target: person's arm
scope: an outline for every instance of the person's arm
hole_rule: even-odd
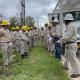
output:
[[[73,37],[75,30],[75,28],[76,27],[72,26],[68,29],[68,33],[67,36],[62,37],[62,41],[64,41],[65,42],[70,40],[71,37],[72,39],[72,35]]]

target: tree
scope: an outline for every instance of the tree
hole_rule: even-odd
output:
[[[35,23],[34,18],[30,17],[32,16],[27,16],[29,17],[26,17],[25,21],[27,26],[31,27],[35,27],[34,26]]]
[[[0,25],[2,21],[2,20],[4,16],[1,14],[0,15]]]
[[[12,16],[11,18],[10,16],[10,20],[11,26],[16,26],[17,22],[17,21],[16,17]]]
[[[10,20],[10,28],[9,28],[11,31],[12,27],[19,26],[20,26],[19,19],[16,17],[13,16],[9,18]]]

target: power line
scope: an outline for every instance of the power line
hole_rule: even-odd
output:
[[[21,0],[21,19],[22,25],[25,25],[25,0]]]

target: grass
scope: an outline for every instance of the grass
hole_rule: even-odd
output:
[[[12,64],[8,67],[10,75],[8,76],[7,76],[0,78],[0,80],[69,80],[68,76],[67,75],[62,68],[62,67],[61,63],[57,60],[54,59],[52,55],[45,50],[45,49],[40,46],[39,47],[33,48],[32,53],[31,51],[30,56],[22,60],[21,58],[20,60],[20,56],[17,56],[17,59],[15,59],[13,64]]]

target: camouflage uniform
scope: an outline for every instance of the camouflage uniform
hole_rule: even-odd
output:
[[[36,47],[38,42],[38,30],[35,30],[34,28],[33,32],[34,42],[34,47]]]
[[[29,52],[30,50],[30,40],[28,36],[28,31],[26,31],[25,34],[27,38],[26,45],[26,51]]]
[[[45,35],[44,40],[45,48],[47,49],[48,48],[47,45],[47,27],[45,30]]]
[[[29,47],[30,47],[31,50],[34,45],[33,33],[33,31],[31,30],[29,31],[28,32],[28,36],[30,43]]]
[[[53,44],[52,37],[50,35],[52,32],[52,28],[50,31],[48,28],[47,33],[47,43],[48,51],[52,52],[53,50]]]
[[[12,50],[11,49],[12,45],[11,40],[12,42],[13,38],[9,33],[10,32],[7,32],[4,28],[0,28],[0,41],[1,51],[3,55],[4,65],[8,65],[11,61],[12,63]]]
[[[39,34],[41,42],[44,43],[45,31],[46,30],[40,30],[40,33]]]
[[[22,58],[24,58],[25,55],[27,55],[28,51],[26,48],[27,48],[26,42],[28,41],[28,38],[27,38],[25,33],[23,32],[21,32],[20,35],[20,53]]]
[[[20,32],[15,32],[14,35],[15,40],[14,45],[15,48],[18,53],[20,53]]]

